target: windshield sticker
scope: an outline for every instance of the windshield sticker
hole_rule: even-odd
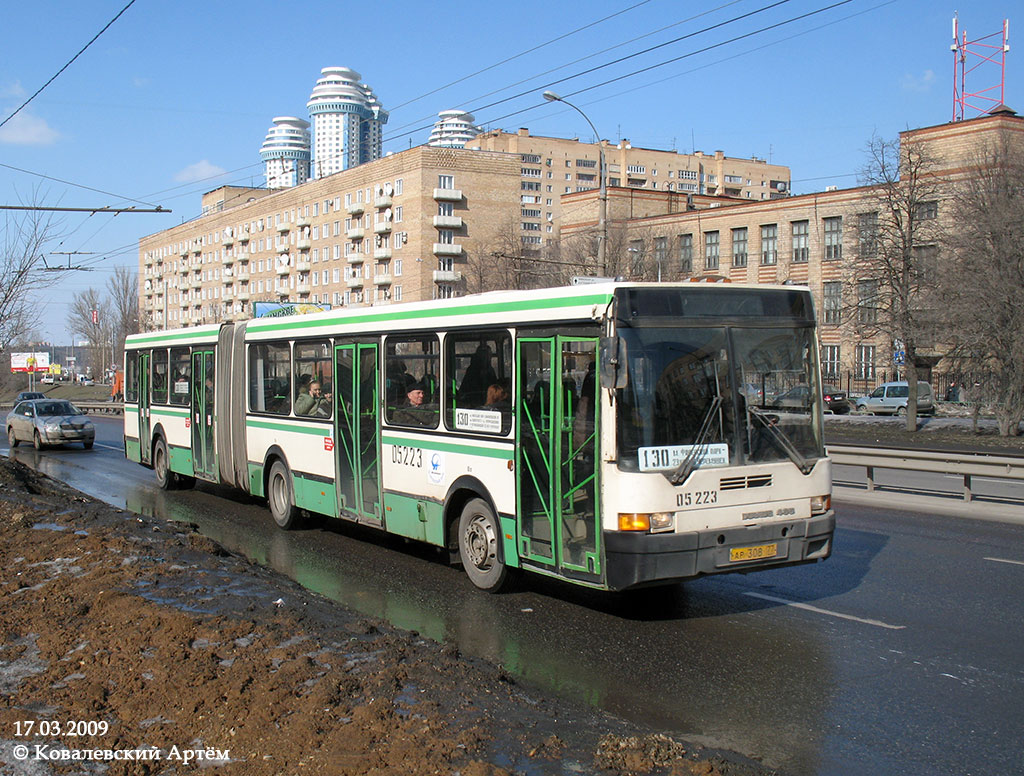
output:
[[[696,447],[692,445],[640,447],[638,453],[640,471],[661,471],[675,469],[688,457]],[[728,445],[723,443],[718,443],[705,446],[699,459],[694,462],[695,468],[710,466],[724,466],[729,464],[729,452]]]

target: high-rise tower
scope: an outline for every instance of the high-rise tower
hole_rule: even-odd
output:
[[[439,112],[439,118],[433,128],[428,141],[428,145],[439,147],[450,147],[461,148],[483,131],[480,127],[474,125],[474,115],[460,110],[445,110]]]
[[[312,119],[314,148],[313,161],[313,178],[319,178],[382,157],[382,126],[387,122],[388,114],[381,106],[371,89],[360,81],[361,77],[358,72],[346,67],[327,67],[322,69],[307,105]]]
[[[283,116],[273,118],[274,124],[268,131],[260,153],[265,165],[266,188],[273,189],[289,188],[306,182],[310,177],[310,160],[311,156],[309,122],[296,117]]]

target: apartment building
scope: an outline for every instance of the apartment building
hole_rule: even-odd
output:
[[[824,377],[847,388],[864,389],[895,370],[892,335],[867,337],[860,333],[858,317],[870,311],[851,312],[850,300],[872,295],[872,279],[852,276],[852,266],[875,255],[880,204],[877,188],[857,187],[761,201],[743,202],[697,198],[685,204],[680,194],[669,191],[636,191],[619,188],[609,190],[608,210],[610,229],[623,230],[628,254],[624,274],[629,275],[631,266],[646,279],[722,278],[737,283],[770,284],[790,283],[809,286],[814,295],[820,328]],[[950,199],[956,181],[977,174],[985,150],[1009,142],[1024,157],[1024,119],[1002,106],[991,115],[966,121],[906,131],[899,136],[902,146],[917,146],[929,161],[928,173],[936,182],[934,201],[921,201],[917,214],[920,220],[948,224],[951,213]],[[561,209],[568,215],[560,226],[564,242],[580,236],[592,239],[597,218],[597,194],[592,191],[564,194]],[[925,372],[942,361],[942,343],[932,342],[920,348],[918,365]],[[921,244],[914,249],[939,255],[937,245]]]
[[[608,186],[643,190],[714,196],[723,196],[762,201],[788,197],[791,177],[789,168],[754,158],[747,159],[728,157],[720,150],[709,156],[699,151],[689,154],[635,147],[627,139],[613,145],[604,140]],[[466,148],[511,153],[521,160],[521,183],[523,246],[538,248],[557,239],[564,206],[561,199],[564,195],[598,189],[600,185],[600,144],[582,142],[577,138],[570,139],[531,135],[528,129],[522,128],[514,133],[497,130],[485,132],[466,144]]]
[[[191,221],[140,239],[140,312],[148,326],[171,328],[252,317],[254,301],[307,302],[335,306],[378,305],[458,295],[467,253],[481,250],[494,239],[508,213],[518,210],[519,160],[509,154],[420,146],[278,192],[234,187],[214,190],[203,197],[203,215]]]

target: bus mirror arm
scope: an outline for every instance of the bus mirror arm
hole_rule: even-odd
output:
[[[600,380],[602,387],[612,390],[626,387],[628,374],[625,365],[627,360],[626,355],[626,343],[621,337],[615,336],[601,337],[599,342]]]

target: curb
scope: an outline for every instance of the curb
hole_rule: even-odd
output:
[[[833,483],[833,501],[838,503],[872,507],[887,507],[891,509],[949,517],[955,517],[1024,525],[1024,505],[1020,506],[981,500],[966,501],[956,496],[927,495],[876,488],[872,493],[863,488]]]

